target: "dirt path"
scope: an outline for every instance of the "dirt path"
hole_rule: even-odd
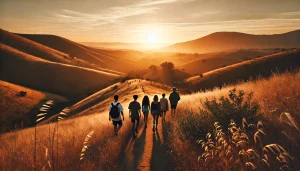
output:
[[[120,170],[128,171],[141,170],[145,171],[149,170],[158,171],[165,171],[172,170],[170,166],[171,166],[169,157],[165,146],[165,138],[163,132],[164,132],[163,125],[160,118],[158,126],[158,130],[153,134],[152,127],[152,117],[153,116],[149,115],[148,125],[147,123],[148,128],[144,130],[144,125],[141,121],[139,132],[136,138],[131,138],[122,156]]]

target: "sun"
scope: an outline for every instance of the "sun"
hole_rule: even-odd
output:
[[[157,41],[157,34],[154,32],[149,32],[147,35],[147,42],[150,43],[156,43]]]

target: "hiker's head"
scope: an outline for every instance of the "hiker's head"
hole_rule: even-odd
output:
[[[142,105],[149,105],[150,104],[149,99],[150,98],[146,95],[145,95],[142,101]]]
[[[134,95],[133,98],[135,100],[139,99],[138,98],[138,95]]]
[[[165,93],[164,94],[163,92],[162,97],[165,97]]]
[[[173,92],[176,92],[177,90],[176,86],[175,88],[174,86],[172,89]]]
[[[158,96],[156,94],[153,99],[154,102],[158,102]]]
[[[118,101],[119,97],[118,95],[115,95],[114,98],[115,101]]]

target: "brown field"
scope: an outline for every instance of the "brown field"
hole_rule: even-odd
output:
[[[47,61],[43,59],[30,55],[24,53],[6,45],[0,44],[1,52],[0,60],[6,65],[1,65],[0,79],[11,82],[16,84],[25,86],[40,90],[46,91],[76,99],[83,97],[90,93],[92,93],[101,89],[108,85],[115,79],[120,77],[120,75],[79,67],[71,65],[63,64]]]
[[[160,84],[146,81],[138,82],[134,80],[128,80],[133,83],[128,86],[128,82],[117,84],[119,88],[117,91],[109,89],[106,90],[109,94],[111,90],[114,94],[119,94],[125,110],[125,120],[123,128],[117,137],[113,135],[113,129],[111,124],[108,120],[107,111],[108,104],[112,101],[112,97],[108,95],[102,103],[83,111],[86,116],[82,116],[68,119],[58,122],[58,129],[57,134],[53,133],[56,123],[39,125],[36,129],[37,131],[36,143],[37,141],[37,170],[56,168],[60,170],[91,170],[97,168],[97,170],[117,170],[118,166],[120,155],[126,146],[129,140],[131,126],[127,111],[128,104],[132,99],[132,94],[137,94],[140,96],[139,101],[141,101],[144,94],[150,95],[150,100],[155,93],[169,92],[171,88]],[[32,170],[34,163],[34,127],[0,135],[0,140],[2,144],[0,148],[0,170]],[[85,138],[91,131],[95,131],[89,143],[91,146],[87,153],[87,160],[80,162],[80,156],[83,143]],[[87,103],[91,103],[92,99],[97,100],[106,94],[100,93],[74,105],[74,108]],[[53,140],[53,135],[55,136]]]
[[[260,107],[254,120],[262,120],[264,127],[264,131],[267,137],[263,145],[272,144],[277,144],[283,147],[292,158],[286,159],[288,163],[286,164],[289,168],[294,167],[299,169],[300,150],[299,145],[299,131],[300,119],[299,114],[300,110],[300,72],[294,73],[285,73],[281,75],[275,75],[268,79],[258,79],[258,80],[225,87],[221,89],[215,89],[211,91],[201,92],[194,94],[184,96],[182,100],[179,104],[178,115],[170,124],[169,133],[169,145],[172,151],[173,163],[177,169],[192,170],[206,170],[209,168],[219,167],[223,170],[238,169],[242,169],[246,167],[242,161],[246,161],[238,158],[235,164],[224,155],[222,159],[214,158],[214,160],[207,159],[207,162],[202,161],[201,154],[208,152],[201,149],[202,141],[198,144],[195,142],[202,139],[206,141],[205,137],[208,132],[212,133],[214,129],[214,122],[221,122],[220,118],[211,115],[203,116],[198,115],[203,107],[203,103],[207,99],[212,101],[215,97],[217,101],[223,96],[228,97],[229,90],[235,88],[238,90],[244,90],[245,94],[254,92],[252,102],[258,102]],[[266,154],[269,155],[269,160],[272,170],[278,170],[285,163],[271,162],[272,154]],[[255,147],[253,140],[253,136],[248,135],[250,145],[248,148],[253,148],[261,156],[262,147]],[[198,131],[203,133],[196,135],[191,135],[186,132],[187,128],[191,128],[193,132]],[[292,120],[285,118],[284,112],[288,112],[291,116]],[[227,136],[226,125],[222,125],[223,129]],[[238,155],[239,151],[233,151],[231,155]],[[247,122],[256,124],[253,120]],[[295,121],[295,125],[293,125],[291,120]],[[242,128],[240,123],[236,126]],[[256,160],[250,162],[257,164]],[[212,137],[213,141],[215,137],[213,133]],[[257,165],[259,171],[262,168]],[[217,148],[225,148],[220,146]],[[186,123],[180,121],[187,121]],[[185,151],[191,151],[188,153]]]
[[[61,96],[49,93],[37,91],[35,90],[20,86],[0,80],[0,106],[1,110],[0,123],[1,127],[0,132],[4,132],[8,131],[12,129],[20,129],[20,125],[28,125],[28,123],[31,123],[37,112],[37,108],[44,100],[51,99],[60,102],[68,100]],[[17,94],[21,91],[27,92],[26,96],[22,97]]]
[[[222,68],[204,73],[203,76],[198,75],[198,76],[191,77],[185,80],[185,84],[186,83],[190,84],[190,87],[196,90],[201,89],[210,89],[217,86],[221,86],[227,84],[235,83],[242,80],[246,81],[252,78],[255,78],[259,76],[263,76],[263,77],[271,75],[273,70],[273,72],[281,72],[287,69],[291,69],[296,68],[300,66],[300,49],[294,49],[288,51],[280,52],[270,55],[235,64]]]

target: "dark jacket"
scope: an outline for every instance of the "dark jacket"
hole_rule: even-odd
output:
[[[180,95],[176,92],[172,92],[169,97],[169,102],[170,100],[171,105],[177,105],[177,104],[180,99]]]
[[[159,101],[156,105],[153,101],[151,104],[151,114],[156,115],[160,115],[161,111],[161,107]]]

